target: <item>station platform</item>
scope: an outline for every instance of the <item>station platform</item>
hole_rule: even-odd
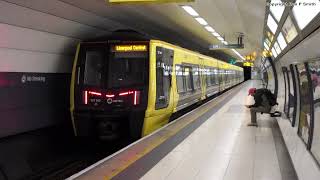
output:
[[[152,134],[143,138],[137,142],[106,158],[72,176],[68,179],[141,179],[145,180],[166,179],[175,180],[179,179],[220,180],[293,180],[298,179],[282,137],[277,121],[268,114],[258,114],[258,127],[248,127],[247,124],[250,120],[250,110],[244,106],[246,101],[248,89],[252,87],[259,87],[261,82],[252,80],[244,83],[226,92],[185,115]]]

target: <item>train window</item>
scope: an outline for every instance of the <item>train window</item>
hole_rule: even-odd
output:
[[[127,87],[135,85],[141,85],[145,83],[147,74],[146,73],[146,64],[147,54],[144,52],[115,52],[111,57],[109,61],[108,72],[108,87],[112,88],[123,87]]]
[[[104,58],[103,52],[99,51],[86,51],[85,60],[85,66],[84,79],[84,83],[85,85],[94,86],[101,86],[102,80],[102,72],[104,67],[103,64],[103,56]]]
[[[205,69],[204,74],[205,72],[206,78],[206,83],[207,87],[212,86],[211,79],[211,73],[210,69]]]
[[[176,65],[175,68],[177,85],[177,89],[178,93],[184,92],[183,73],[183,67],[179,65]]]
[[[193,77],[193,84],[195,89],[200,89],[200,80],[199,71],[199,67],[192,67]]]
[[[210,79],[211,85],[215,85],[216,83],[215,74],[214,70],[215,71],[214,69],[210,69]]]
[[[219,83],[219,76],[218,69],[214,69],[214,72],[215,82],[217,86]]]
[[[157,47],[156,50],[156,101],[155,108],[158,109],[164,108],[168,106],[169,104],[170,99],[171,81],[171,73],[173,61],[173,50],[165,49],[167,48]]]
[[[220,84],[224,84],[225,82],[225,78],[224,80],[225,76],[224,78],[225,74],[225,70],[221,69],[219,71],[219,80]]]
[[[192,91],[193,90],[192,81],[193,80],[192,77],[192,71],[191,67],[184,67],[184,71],[183,71],[185,83],[185,88],[186,92]]]
[[[228,71],[226,71],[228,70],[224,71],[224,75],[225,73],[224,78],[224,82],[227,83],[228,81]]]

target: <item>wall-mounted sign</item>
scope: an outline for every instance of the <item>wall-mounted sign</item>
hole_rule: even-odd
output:
[[[107,0],[107,2],[115,4],[119,4],[132,3],[137,3],[135,4],[144,3],[174,3],[189,2],[193,2],[196,0]]]
[[[225,49],[242,49],[244,48],[244,44],[232,44],[224,45],[220,44],[222,45],[211,45],[209,46],[209,50]]]
[[[115,50],[117,52],[132,52],[147,51],[147,45],[115,45],[114,51]]]
[[[236,59],[230,58],[229,61],[230,64],[236,64],[237,60],[236,62]]]

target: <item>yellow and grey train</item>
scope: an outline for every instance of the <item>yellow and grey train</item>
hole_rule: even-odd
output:
[[[73,66],[70,93],[70,108],[74,132],[76,136],[94,137],[98,137],[102,139],[113,139],[123,135],[136,139],[149,134],[168,123],[171,116],[179,111],[242,82],[243,80],[243,69],[239,67],[218,60],[162,41],[150,39],[132,39],[111,38],[105,41],[83,42],[78,45]]]

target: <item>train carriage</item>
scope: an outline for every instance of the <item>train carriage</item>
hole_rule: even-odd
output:
[[[168,123],[172,115],[189,106],[227,89],[239,83],[243,80],[242,68],[228,64],[218,60],[162,41],[149,39],[133,39],[128,40],[111,39],[100,42],[82,42],[78,46],[73,68],[71,86],[71,104],[70,108],[75,136],[97,136],[102,139],[115,139],[122,135],[129,136],[134,139],[139,138],[148,134]]]

